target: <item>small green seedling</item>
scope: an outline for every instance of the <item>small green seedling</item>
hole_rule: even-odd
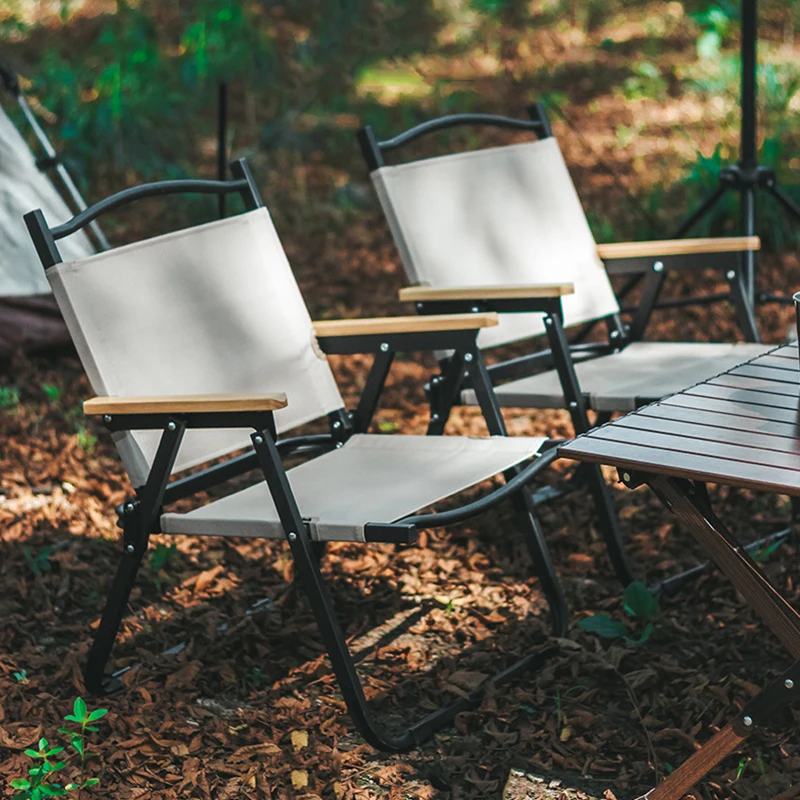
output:
[[[625,590],[623,600],[625,612],[633,618],[646,623],[638,639],[633,639],[628,636],[628,627],[622,622],[614,619],[604,612],[597,613],[580,621],[579,626],[583,631],[594,633],[603,638],[611,639],[622,638],[629,644],[635,646],[640,646],[646,643],[652,635],[654,628],[653,622],[659,618],[661,613],[658,597],[644,584],[640,582],[632,582]]]
[[[0,409],[11,409],[16,408],[19,404],[20,393],[18,388],[14,387],[0,387]]]

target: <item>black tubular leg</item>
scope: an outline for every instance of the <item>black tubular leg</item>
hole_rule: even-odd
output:
[[[375,356],[356,410],[353,419],[353,428],[355,433],[366,433],[370,426],[381,394],[396,353],[387,346],[385,350],[381,349]]]
[[[443,433],[453,407],[457,400],[462,387],[465,363],[461,353],[457,352],[440,362],[440,375],[435,376],[431,379],[429,392],[431,414],[427,431],[427,435],[439,435]]]
[[[165,491],[187,425],[178,418],[169,421],[163,432],[146,484],[137,492],[138,498],[134,501],[125,503],[122,509],[123,517],[123,554],[108,596],[102,618],[90,650],[84,674],[87,689],[94,694],[100,694],[114,690],[120,686],[119,680],[105,679],[104,671],[120,626],[127,609],[128,600],[149,542],[149,537],[162,504]]]
[[[378,749],[390,752],[403,752],[413,748],[449,722],[460,712],[477,706],[482,698],[481,692],[474,692],[467,698],[433,712],[415,724],[396,734],[385,731],[375,721],[369,708],[350,652],[313,552],[312,542],[294,498],[277,448],[270,432],[265,430],[253,435],[252,440],[296,565],[298,578],[308,595],[310,603],[327,650],[340,688],[353,722],[366,741]],[[537,666],[547,658],[550,652],[546,649],[541,652],[529,654],[495,677],[493,683],[498,686],[525,670]]]
[[[694,226],[698,222],[716,205],[726,192],[727,187],[720,185],[711,196],[710,195],[680,227],[671,238],[683,238]]]
[[[611,496],[610,491],[603,477],[600,465],[587,465],[586,478],[596,509],[597,516],[611,563],[617,577],[624,587],[633,581],[633,575],[624,547],[617,514]],[[562,389],[576,434],[587,432],[590,428],[586,407],[572,360],[563,326],[559,315],[553,314],[545,317],[545,326],[554,358]]]
[[[755,232],[755,186],[745,185],[740,189],[743,236],[752,236]],[[744,280],[747,302],[753,308],[755,301],[755,250],[746,250],[743,254],[743,264]]]
[[[125,549],[117,569],[101,620],[90,649],[84,675],[87,690],[94,695],[101,695],[115,690],[121,686],[119,681],[105,676],[105,668],[108,661],[123,618],[126,614],[129,597],[134,585],[143,558],[147,550],[149,541],[149,533],[143,532],[140,520],[141,514],[139,510],[132,515],[126,516],[124,532]]]
[[[535,572],[540,582],[551,612],[552,632],[555,637],[565,637],[568,627],[568,612],[562,587],[555,571],[550,553],[538,518],[535,512],[535,504],[529,491],[519,491],[513,498],[518,525],[522,533],[533,562]],[[491,435],[507,435],[507,431],[485,362],[479,348],[467,353],[464,357],[474,391]],[[518,472],[515,468],[507,471],[504,477],[508,481]]]
[[[795,221],[800,222],[800,208],[777,184],[773,183],[771,184],[767,184],[767,188],[772,195],[778,200],[789,215],[793,217]]]
[[[730,288],[730,293],[738,323],[746,341],[754,343],[761,343],[761,339],[754,314],[754,306],[748,300],[745,284],[746,265],[744,263],[741,269],[730,270],[726,275]],[[746,251],[743,260],[747,258],[747,254],[753,251]]]
[[[664,271],[664,266],[662,262],[656,261],[647,277],[647,281],[641,301],[637,307],[630,325],[629,338],[633,341],[640,341],[643,337],[658,298],[662,290],[666,275]]]

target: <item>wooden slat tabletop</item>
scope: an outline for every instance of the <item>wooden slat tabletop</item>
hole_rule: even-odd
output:
[[[800,496],[800,368],[797,345],[784,345],[730,370],[592,430],[559,449],[564,457],[628,469]]]

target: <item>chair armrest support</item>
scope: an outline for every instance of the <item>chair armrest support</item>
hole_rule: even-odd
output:
[[[116,397],[97,397],[85,402],[83,408],[86,415],[102,415],[105,427],[112,432],[120,431],[164,429],[179,422],[187,428],[249,428],[274,431],[273,411],[286,407],[288,402],[284,393],[264,393],[259,394]]]
[[[597,252],[601,259],[610,259],[665,256],[754,251],[760,249],[761,245],[759,236],[743,236],[741,237],[721,237],[633,242],[602,244],[597,246]]]
[[[399,290],[399,299],[404,302],[454,301],[458,300],[477,301],[521,299],[553,298],[574,294],[574,285],[570,283],[551,284],[508,285],[492,286],[471,286],[444,288],[436,288],[425,286],[415,286],[405,287]]]
[[[756,236],[741,237],[725,237],[603,244],[597,246],[597,251],[609,274],[627,274],[648,272],[654,269],[658,271],[703,269],[708,267],[728,270],[737,268],[742,253],[760,250],[760,239]]]
[[[93,398],[83,403],[84,413],[91,416],[122,414],[130,415],[151,414],[175,414],[205,412],[273,411],[287,406],[288,402],[285,393],[266,393],[264,394],[211,394],[164,396],[135,396],[131,397],[103,396]]]
[[[495,312],[500,313],[526,313],[530,312],[548,314],[562,313],[561,297],[574,293],[574,286],[570,283],[558,284],[458,287],[439,289],[423,286],[406,287],[399,292],[400,301],[414,302],[417,312],[422,315],[439,314],[453,314]]]
[[[314,322],[314,326],[320,348],[327,354],[338,354],[342,355],[358,353],[458,349],[473,348],[479,329],[495,326],[499,323],[498,315],[491,313],[464,313],[421,317],[417,316],[327,321]]]

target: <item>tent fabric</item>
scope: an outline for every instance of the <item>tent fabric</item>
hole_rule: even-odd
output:
[[[6,113],[0,107],[0,297],[19,297],[50,294],[50,289],[39,260],[22,219],[24,214],[38,208],[42,210],[49,225],[55,226],[71,218],[72,213],[47,176],[38,169],[34,155]],[[85,233],[79,233],[58,242],[65,261],[86,257],[95,251]]]

